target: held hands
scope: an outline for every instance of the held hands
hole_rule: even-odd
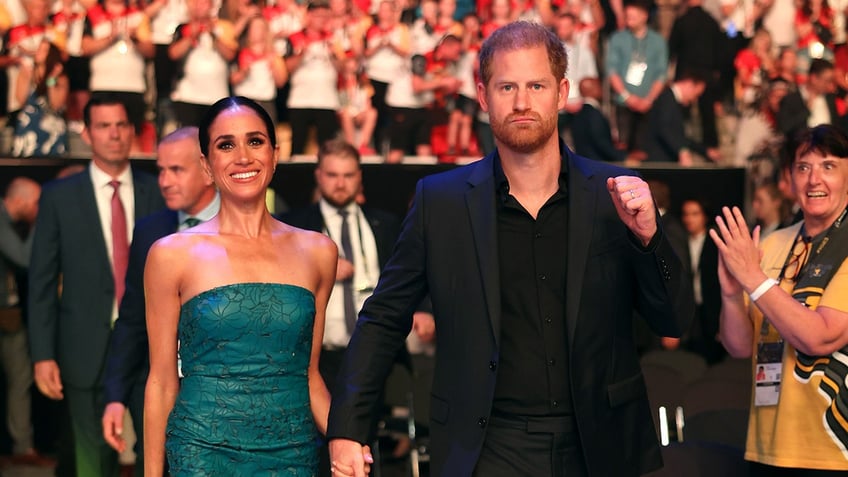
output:
[[[329,449],[331,465],[331,473],[336,477],[366,477],[370,472],[370,465],[374,463],[369,446],[363,446],[356,441],[345,439],[332,439],[329,444]]]
[[[63,399],[62,386],[59,367],[55,360],[44,360],[34,363],[34,379],[39,390],[47,397],[54,400],[59,400]]]
[[[126,408],[121,402],[112,402],[107,404],[102,419],[102,426],[104,439],[113,449],[120,453],[124,452],[126,448],[126,441],[122,438],[124,416]]]
[[[413,314],[413,330],[421,341],[425,343],[429,343],[435,341],[435,331],[436,333],[434,317],[430,312],[418,311]]]
[[[618,215],[631,232],[640,240],[643,246],[647,246],[657,231],[656,208],[648,184],[639,177],[631,176],[619,176],[614,178],[607,178],[607,187]]]
[[[761,253],[759,249],[760,230],[759,226],[755,227],[752,235],[749,230],[741,210],[737,207],[729,208],[723,206],[722,211],[723,215],[716,218],[718,229],[709,232],[719,251],[719,277],[722,291],[727,297],[731,294],[737,294],[743,289],[751,291],[766,278],[760,267]]]

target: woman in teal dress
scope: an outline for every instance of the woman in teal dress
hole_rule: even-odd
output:
[[[294,228],[272,218],[265,205],[265,193],[273,175],[277,158],[276,132],[269,116],[257,103],[242,97],[224,98],[211,107],[199,130],[202,163],[220,190],[221,206],[219,214],[208,222],[159,240],[150,250],[145,271],[145,287],[151,366],[145,397],[145,476],[160,477],[166,455],[172,476],[311,476],[316,474],[318,442],[326,427],[330,396],[318,370],[326,304],[334,281],[338,252],[332,241],[323,235]],[[182,380],[178,376],[178,342]]]

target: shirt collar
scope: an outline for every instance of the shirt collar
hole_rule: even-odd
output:
[[[682,104],[681,99],[681,95],[678,87],[674,84],[673,84],[669,86],[674,96],[676,102]]]
[[[116,177],[114,178],[97,166],[95,162],[91,161],[89,170],[92,181],[96,191],[106,187],[110,187],[110,181],[117,180],[122,184],[132,184],[132,179],[131,168],[127,167]]]
[[[594,98],[588,97],[583,97],[582,99],[585,104],[588,104],[592,106],[596,109],[601,110],[601,106],[599,102]]]
[[[498,152],[496,150],[493,162],[494,171],[495,187],[499,197],[503,200],[509,195],[509,185],[508,180],[503,170],[501,160]],[[559,186],[559,191],[564,193],[567,191],[568,173],[568,159],[570,152],[561,139],[559,143],[560,147],[561,167],[558,180]]]
[[[216,191],[215,195],[208,205],[196,214],[192,215],[187,214],[184,210],[178,210],[178,224],[184,224],[185,220],[191,217],[195,218],[203,222],[205,222],[213,218],[218,212],[220,208],[220,194]]]
[[[358,205],[354,200],[345,206],[340,208],[335,206],[331,204],[322,197],[319,201],[319,207],[323,217],[329,218],[330,217],[335,217],[339,215],[338,213],[340,209],[347,210],[348,214],[351,216],[355,216],[358,210]]]

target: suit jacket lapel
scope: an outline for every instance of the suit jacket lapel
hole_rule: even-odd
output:
[[[468,179],[469,189],[465,195],[467,207],[473,235],[472,239],[477,257],[477,262],[484,290],[488,313],[491,323],[496,345],[500,344],[500,317],[501,312],[500,297],[500,283],[498,261],[498,257],[496,199],[493,164],[494,152],[481,160],[471,170]]]
[[[85,231],[96,230],[101,232],[93,235],[97,238],[93,239],[100,245],[97,248],[101,263],[111,272],[112,269],[106,242],[103,234],[104,226],[101,222],[96,200],[95,188],[90,173],[87,169],[79,174],[79,180],[77,184],[79,192],[78,196],[80,199],[77,203],[80,209],[80,218],[82,222],[79,226],[78,230]]]
[[[151,214],[155,210],[151,210],[153,206],[152,195],[154,193],[153,189],[156,189],[155,193],[159,193],[158,186],[154,187],[152,182],[148,181],[144,181],[139,178],[139,174],[133,169],[132,171],[133,177],[134,201],[134,207],[135,213],[133,219],[135,221],[146,216]]]
[[[583,279],[589,247],[593,233],[594,218],[597,201],[597,184],[590,181],[595,172],[590,170],[588,161],[574,154],[569,151],[568,198],[569,202],[568,209],[567,279],[566,304],[566,323],[569,346],[572,349],[582,293]]]

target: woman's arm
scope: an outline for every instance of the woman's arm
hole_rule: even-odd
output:
[[[48,104],[52,110],[59,112],[64,111],[67,104],[67,100],[69,92],[69,81],[68,76],[60,72],[60,73],[54,76],[48,76],[48,82],[52,77],[55,82],[53,86],[48,85],[47,92],[47,96]]]
[[[319,371],[319,360],[322,348],[326,306],[335,281],[338,258],[338,250],[335,244],[325,236],[319,236],[311,248],[314,263],[319,273],[315,294],[316,311],[314,320],[311,356],[308,372],[310,402],[316,426],[322,434],[326,434],[330,402],[330,395]]]
[[[34,74],[34,67],[29,64],[20,66],[14,90],[14,95],[20,105],[25,104],[32,89],[33,88],[32,81]]]
[[[145,268],[144,284],[146,303],[146,318],[149,341],[150,371],[146,387],[144,407],[144,449],[145,475],[149,477],[162,477],[165,460],[165,433],[168,416],[173,407],[179,388],[177,372],[177,329],[180,308],[179,273],[180,254],[171,239],[166,238],[154,244],[149,253]]]

